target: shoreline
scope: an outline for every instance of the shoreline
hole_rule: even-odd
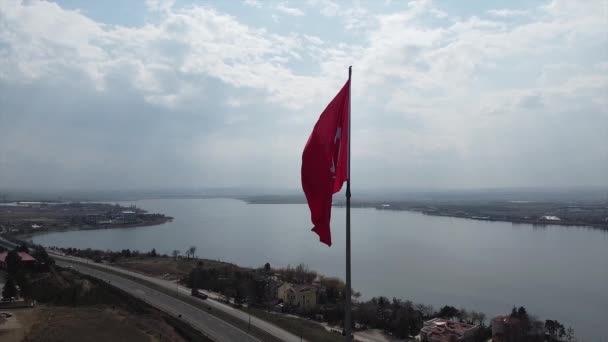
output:
[[[173,220],[173,217],[164,217],[164,218],[150,222],[144,222],[127,225],[110,225],[103,227],[92,226],[78,227],[58,228],[54,229],[50,229],[43,231],[31,232],[23,234],[10,234],[13,236],[20,239],[30,239],[35,236],[42,235],[50,233],[54,233],[76,231],[86,231],[101,230],[122,229],[126,229],[144,227],[148,227],[162,225]]]
[[[452,213],[443,211],[432,210],[428,210],[429,205],[413,205],[409,207],[392,207],[382,208],[383,204],[373,203],[367,204],[355,203],[350,208],[374,209],[378,211],[407,212],[419,213],[424,215],[438,217],[446,217],[489,222],[502,222],[516,224],[527,224],[538,227],[557,226],[585,228],[603,230],[608,230],[608,217],[606,223],[594,223],[571,221],[543,220],[532,218],[527,219],[523,218],[505,217],[498,217],[494,216]],[[298,201],[271,201],[244,199],[238,199],[243,201],[247,204],[267,205],[286,204],[302,204],[306,205],[306,202]],[[339,208],[345,208],[344,203],[332,204],[332,207]]]
[[[551,226],[561,226],[570,227],[587,228],[604,230],[608,230],[608,225],[592,224],[571,222],[549,221],[523,220],[508,219],[494,218],[482,218],[462,216],[455,215],[451,214],[435,213],[426,212],[412,209],[397,209],[396,211],[400,211],[417,212],[425,215],[437,217],[444,217],[457,218],[477,221],[494,222],[502,222],[516,224],[526,224],[534,226],[540,226],[544,227]],[[386,209],[382,209],[374,208],[377,210],[388,210]]]

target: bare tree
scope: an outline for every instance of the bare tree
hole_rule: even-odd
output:
[[[566,329],[565,333],[565,337],[567,342],[577,341],[574,335],[574,329],[570,326]]]
[[[479,325],[484,326],[485,326],[486,314],[482,312],[478,312],[478,321]]]
[[[429,317],[434,313],[434,309],[432,305],[416,304],[415,305],[415,309],[422,313],[424,317]]]
[[[195,246],[191,246],[185,250],[185,253],[188,259],[190,259],[190,257],[194,257],[195,251],[196,251],[196,247]]]
[[[181,253],[180,252],[179,250],[173,250],[172,255],[175,259],[177,259]]]

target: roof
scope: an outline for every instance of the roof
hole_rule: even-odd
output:
[[[21,261],[35,261],[35,258],[34,258],[30,255],[28,253],[22,252],[18,252],[19,258],[20,256]],[[0,254],[0,262],[5,262],[6,257],[8,253],[9,252],[3,252],[1,253]]]
[[[280,287],[285,286],[293,290],[293,291],[303,293],[301,292],[315,291],[316,289],[314,286],[310,285],[304,285],[294,284],[286,282],[285,282],[280,285]]]
[[[449,341],[452,336],[457,339],[464,336],[466,332],[477,327],[478,326],[459,322],[455,322],[448,320],[440,318],[434,318],[434,319],[424,322],[424,327],[423,325],[422,331],[426,333],[431,341]]]
[[[123,214],[136,214],[136,212],[132,211],[128,211],[130,210],[126,211],[122,211]]]

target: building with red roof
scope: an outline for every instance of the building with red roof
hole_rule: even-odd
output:
[[[35,263],[36,259],[27,253],[23,252],[18,252],[18,254],[21,260],[21,263],[28,264],[33,264]],[[0,253],[0,269],[6,269],[6,261],[5,261],[8,254],[8,252],[4,252]]]
[[[424,322],[423,327],[420,332],[421,341],[436,342],[472,341],[473,337],[480,327],[475,325],[452,321],[440,318],[434,318],[434,319]]]

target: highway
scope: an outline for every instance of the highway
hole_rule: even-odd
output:
[[[245,322],[250,322],[252,326],[264,331],[278,339],[285,342],[307,342],[299,336],[292,334],[287,331],[247,313],[220,302],[213,300],[215,294],[206,292],[211,298],[207,300],[203,300],[189,296],[191,289],[176,285],[176,283],[148,276],[116,267],[110,266],[105,264],[93,263],[85,259],[68,256],[59,255],[49,250],[51,256],[57,261],[59,265],[66,265],[61,263],[71,263],[75,268],[77,264],[82,267],[89,263],[96,268],[101,268],[116,273],[123,274],[128,277],[134,277],[177,293],[181,296],[188,297],[200,301],[216,310],[219,310]],[[112,273],[100,272],[106,274],[110,275]],[[90,274],[96,277],[96,275]]]
[[[231,342],[247,341],[248,342],[259,342],[259,340],[249,335],[245,332],[196,307],[146,286],[134,281],[106,272],[69,261],[63,260],[57,260],[57,264],[64,267],[71,266],[77,271],[94,277],[107,282],[116,287],[121,289],[134,296],[163,311],[176,317],[181,314],[181,319],[211,338],[212,340],[220,342],[224,341]]]
[[[213,299],[216,296],[212,293],[206,293],[211,297],[207,300],[203,300],[190,296],[190,288],[179,287],[176,283],[148,276],[109,265],[98,263],[94,263],[89,260],[60,254],[52,250],[47,249],[48,253],[54,258],[59,266],[71,266],[81,272],[106,281],[110,281],[112,285],[118,287],[160,309],[170,314],[176,315],[181,314],[183,319],[194,327],[205,333],[218,342],[227,341],[260,341],[240,329],[210,314],[204,310],[179,299],[158,291],[144,283],[147,282],[173,292],[190,300],[195,300],[240,320],[248,323],[272,336],[277,340],[288,342],[307,342],[306,340],[274,325],[249,314]],[[17,245],[0,237],[0,244],[11,248]],[[136,278],[145,282],[143,283],[134,281],[128,278]]]

